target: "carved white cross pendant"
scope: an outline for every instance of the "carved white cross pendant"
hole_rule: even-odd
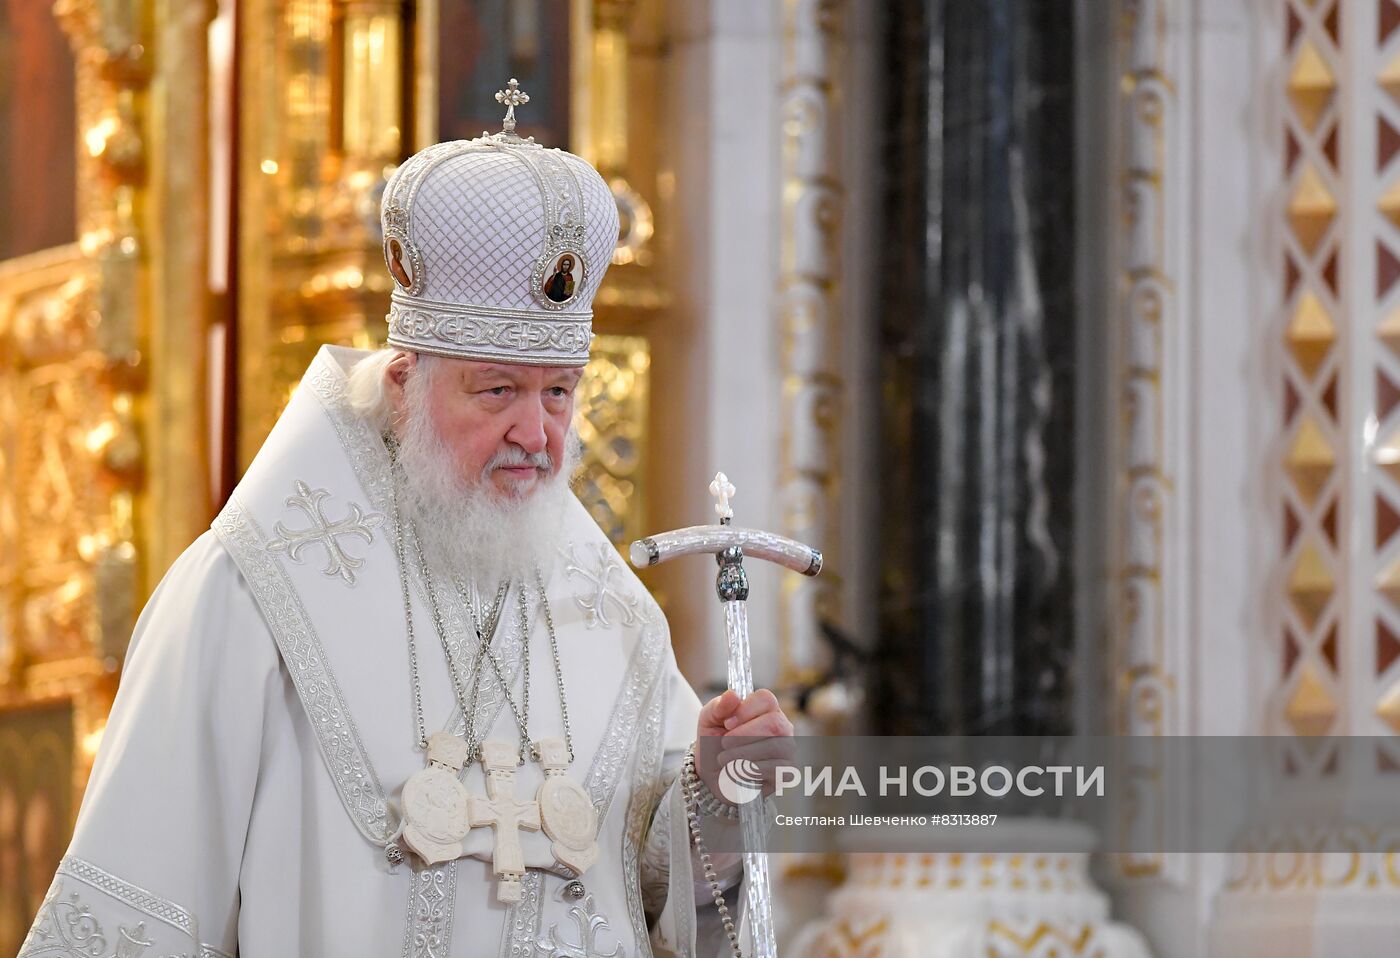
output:
[[[572,870],[576,876],[581,876],[598,860],[597,829],[597,812],[588,795],[580,785],[567,775],[571,760],[567,745],[563,739],[542,739],[537,744],[540,764],[546,776],[537,794],[541,824],[545,834],[551,841],[551,848],[557,860]]]
[[[515,776],[518,754],[516,746],[511,743],[493,740],[484,742],[481,747],[481,762],[486,775],[486,785],[489,797],[471,796],[468,807],[469,822],[472,827],[491,826],[494,830],[493,872],[498,881],[497,897],[500,902],[513,903],[521,901],[525,868],[519,838],[519,830],[539,831],[540,827],[539,806],[535,801],[521,802],[515,798]]]

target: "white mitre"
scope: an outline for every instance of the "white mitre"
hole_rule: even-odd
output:
[[[496,98],[508,107],[503,131],[468,140],[439,143],[418,152],[400,166],[386,185],[381,207],[385,262],[395,283],[388,319],[390,345],[419,352],[484,361],[556,366],[585,366],[592,337],[592,301],[608,266],[618,238],[618,209],[609,187],[595,169],[579,157],[515,135],[514,107],[529,100],[513,80]]]

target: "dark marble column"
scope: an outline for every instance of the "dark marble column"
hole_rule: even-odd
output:
[[[882,593],[870,716],[877,730],[893,734],[1064,734],[1070,732],[1074,586],[1070,561],[1073,524],[1075,289],[1074,0],[891,0],[886,33],[886,269],[881,282],[881,345],[885,394],[882,451]]]

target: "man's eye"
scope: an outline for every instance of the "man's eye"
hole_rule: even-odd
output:
[[[555,397],[560,398],[566,397],[569,393],[569,391],[566,387],[558,386],[550,388],[550,394]]]
[[[510,388],[507,386],[496,386],[498,387],[493,387],[487,390],[492,396],[505,396]]]

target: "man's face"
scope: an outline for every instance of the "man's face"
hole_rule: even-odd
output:
[[[575,390],[582,373],[580,368],[541,367],[450,359],[438,362],[427,386],[426,407],[437,433],[455,457],[461,476],[471,483],[484,479],[486,489],[511,498],[524,498],[563,466],[567,434],[572,420]],[[528,457],[538,461],[540,453],[548,453],[550,467],[518,462]],[[402,388],[398,388],[396,403],[402,408]],[[391,383],[396,378],[391,364]]]

